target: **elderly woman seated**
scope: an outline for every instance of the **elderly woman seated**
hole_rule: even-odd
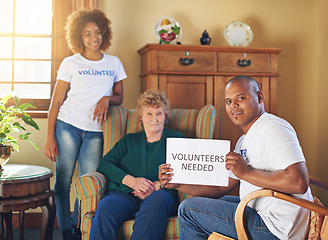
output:
[[[169,113],[169,102],[164,92],[149,90],[140,95],[137,104],[137,113],[144,130],[143,132],[127,134],[103,157],[97,169],[97,171],[103,174],[108,178],[107,193],[100,202],[91,224],[90,239],[116,239],[117,230],[121,224],[130,219],[135,218],[131,239],[137,239],[148,240],[161,239],[165,229],[166,219],[177,214],[178,200],[178,195],[176,190],[162,188],[158,179],[158,167],[166,161],[166,139],[172,137],[184,137],[182,133],[171,130],[164,127]]]

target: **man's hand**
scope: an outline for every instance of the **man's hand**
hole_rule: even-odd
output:
[[[251,170],[251,169],[247,164],[241,155],[237,153],[233,152],[229,152],[226,156],[226,166],[225,166],[227,170],[231,170],[235,176],[239,178],[239,179],[243,179],[243,176]]]
[[[175,183],[169,183],[172,178],[173,174],[172,172],[173,170],[174,169],[170,168],[170,164],[166,164],[166,163],[159,166],[159,171],[158,176],[161,186],[164,187],[172,189],[177,188],[179,185]]]

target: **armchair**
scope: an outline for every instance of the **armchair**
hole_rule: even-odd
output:
[[[245,240],[250,239],[244,225],[244,211],[248,203],[252,200],[256,198],[263,197],[272,197],[287,201],[310,210],[311,210],[310,228],[308,238],[308,240],[324,240],[328,239],[328,208],[324,206],[317,200],[313,202],[299,198],[295,198],[287,194],[268,189],[262,189],[257,191],[250,193],[241,200],[237,207],[235,215],[235,224],[238,237],[239,240]],[[323,189],[328,190],[328,182],[312,177],[310,177],[310,185],[317,186]],[[209,236],[208,240],[231,240],[233,239],[214,232]]]
[[[189,109],[175,109],[171,110],[171,116],[168,120],[168,128],[181,132],[187,137],[207,139],[213,138],[216,118],[216,111],[213,105],[205,105],[201,110]],[[91,224],[91,219],[95,214],[98,203],[106,191],[107,179],[101,174],[97,172],[93,172],[84,175],[78,178],[75,183],[75,190],[80,203],[80,227],[83,240],[88,240]],[[104,143],[104,154],[108,152],[115,144],[121,138],[128,133],[138,132],[142,130],[137,119],[136,111],[119,106],[110,106],[108,119],[103,123]],[[168,218],[164,239],[180,239],[177,217]],[[122,225],[119,230],[117,239],[130,239],[132,232],[132,227],[135,220],[129,220]],[[180,201],[189,196],[179,192],[179,197]]]

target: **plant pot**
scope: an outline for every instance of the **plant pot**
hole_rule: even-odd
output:
[[[10,157],[11,153],[13,150],[12,146],[5,145],[1,145],[3,146],[0,146],[0,169],[8,162]]]

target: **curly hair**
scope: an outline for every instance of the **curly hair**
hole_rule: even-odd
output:
[[[170,115],[170,104],[165,92],[152,90],[148,90],[146,91],[140,95],[137,101],[137,117],[142,127],[143,127],[143,125],[141,119],[142,115],[143,107],[153,107],[158,108],[163,107],[163,110],[165,114],[165,123],[166,123]]]
[[[111,22],[102,11],[95,9],[93,10],[82,10],[74,11],[68,18],[65,29],[66,29],[66,38],[68,45],[69,49],[74,53],[80,53],[84,50],[84,46],[82,38],[82,32],[84,28],[88,22],[92,22],[96,23],[100,30],[102,35],[102,43],[99,50],[105,50],[111,45],[112,33],[110,26]]]

